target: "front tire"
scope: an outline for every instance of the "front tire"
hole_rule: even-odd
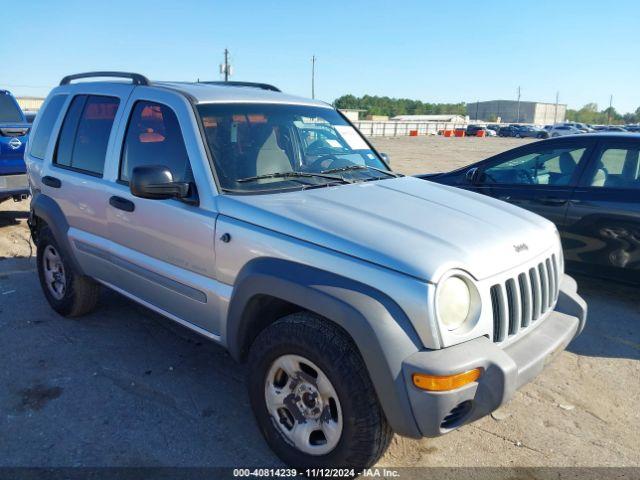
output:
[[[251,403],[257,421],[266,441],[279,458],[289,465],[298,468],[316,468],[335,467],[361,469],[371,467],[385,453],[393,434],[379,403],[364,363],[356,347],[344,331],[330,322],[308,312],[300,312],[283,318],[269,326],[258,335],[250,350],[248,384]]]
[[[52,308],[61,315],[69,317],[81,316],[90,312],[95,308],[100,294],[100,286],[92,279],[83,275],[76,270],[60,248],[51,231],[47,226],[43,226],[38,233],[37,254],[37,265],[40,283],[45,297]]]

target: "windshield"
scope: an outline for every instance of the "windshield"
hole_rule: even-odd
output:
[[[357,131],[336,111],[330,108],[277,104],[202,104],[197,107],[202,120],[206,139],[212,154],[217,176],[222,187],[225,191],[245,193],[318,187],[346,183],[395,177]]]
[[[4,94],[0,90],[0,122],[24,122],[23,118],[22,113],[16,102],[14,100],[12,96],[8,94]]]

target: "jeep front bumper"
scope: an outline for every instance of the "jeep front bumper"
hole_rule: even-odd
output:
[[[561,287],[556,309],[529,332],[505,347],[494,343],[484,336],[446,349],[416,352],[403,362],[403,374],[415,420],[423,436],[432,437],[441,435],[478,419],[492,412],[510,399],[518,388],[532,380],[557,353],[565,349],[571,340],[581,332],[585,324],[587,308],[585,302],[577,293],[577,286],[572,278],[565,275]],[[468,371],[480,367],[484,371],[478,380],[455,390],[437,392],[421,390],[413,385],[412,376],[416,373],[443,376]]]

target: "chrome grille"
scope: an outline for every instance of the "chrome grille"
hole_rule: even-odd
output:
[[[490,289],[493,317],[493,342],[502,342],[526,328],[539,319],[555,305],[559,292],[559,268],[555,254],[536,265],[503,282],[493,285]]]

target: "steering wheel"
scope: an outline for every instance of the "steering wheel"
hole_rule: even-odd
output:
[[[308,171],[319,171],[328,170],[336,167],[335,166],[336,162],[340,162],[340,159],[336,155],[332,154],[326,154],[321,156],[312,162],[308,167]]]
[[[517,170],[517,175],[519,180],[523,181],[524,184],[535,184],[535,178],[533,174],[528,170],[520,169]]]

